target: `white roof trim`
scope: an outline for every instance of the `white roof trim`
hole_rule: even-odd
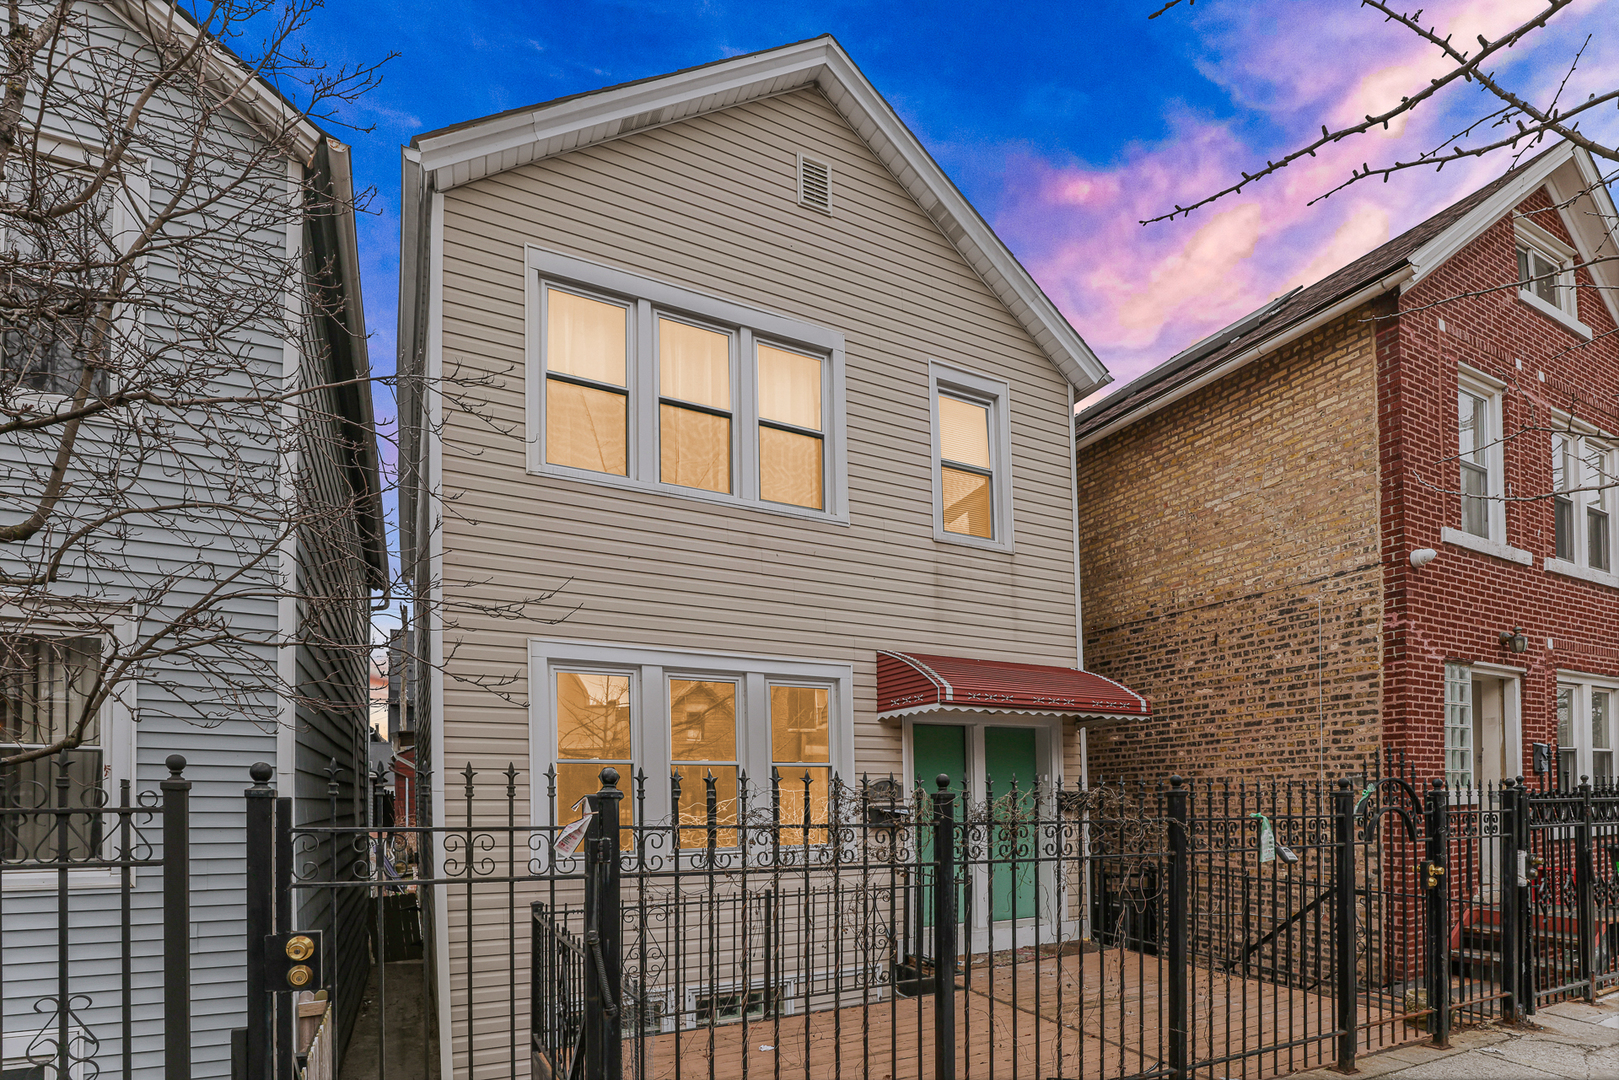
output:
[[[820,89],[1082,396],[1112,380],[1102,363],[835,41],[822,38],[496,117],[416,140],[422,166],[440,192],[499,172],[619,136],[813,85]]]

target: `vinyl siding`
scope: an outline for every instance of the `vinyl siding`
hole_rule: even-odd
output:
[[[1072,666],[1077,654],[1067,387],[1060,373],[820,93],[802,89],[474,180],[444,194],[442,365],[447,379],[441,484],[444,609],[443,756],[448,825],[465,821],[460,770],[468,761],[478,773],[474,816],[504,817],[502,770],[511,762],[526,774],[529,759],[528,638],[552,637],[840,662],[853,667],[855,771],[884,774],[901,770],[901,727],[875,716],[875,652],[887,648]],[[849,525],[531,474],[525,469],[525,244],[536,245],[813,323],[845,334]],[[928,360],[934,359],[1008,382],[1015,553],[981,550],[934,540]],[[457,1076],[465,1067],[467,943],[472,942],[478,1075],[504,1075],[507,1056],[506,894],[493,886],[469,908],[464,890],[448,889],[449,987]],[[795,159],[801,151],[831,163],[833,212],[829,217],[796,205]],[[551,591],[556,595],[505,619],[495,609]],[[526,979],[526,921],[518,919],[519,985]],[[1077,777],[1069,723],[1068,774]]]

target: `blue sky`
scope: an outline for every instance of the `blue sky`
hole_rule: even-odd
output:
[[[1112,369],[1119,384],[1287,288],[1317,279],[1506,169],[1505,157],[1353,188],[1311,208],[1307,203],[1364,160],[1379,160],[1442,139],[1479,101],[1476,90],[1451,94],[1390,132],[1368,137],[1180,222],[1141,227],[1136,220],[1205,193],[1319,129],[1382,108],[1438,72],[1431,50],[1352,0],[1208,0],[1147,20],[1157,2],[934,4],[679,2],[506,4],[405,0],[387,5],[332,0],[305,35],[310,51],[334,64],[368,62],[397,51],[381,85],[349,114],[370,133],[335,132],[354,145],[358,181],[377,190],[359,229],[373,368],[393,370],[398,257],[399,147],[415,134],[482,115],[831,32]],[[1515,49],[1505,73],[1527,91],[1550,86],[1587,35],[1595,36],[1572,86],[1579,100],[1587,87],[1619,85],[1619,34],[1619,0],[1577,0],[1528,48]],[[1462,40],[1501,33],[1541,7],[1537,0],[1438,0],[1424,15]],[[379,393],[378,419],[393,416],[392,399]],[[1619,121],[1600,119],[1611,138]]]

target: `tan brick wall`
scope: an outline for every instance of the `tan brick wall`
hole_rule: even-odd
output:
[[[1089,734],[1090,777],[1186,775],[1312,775],[1323,765],[1332,776],[1375,752],[1379,742],[1382,581],[1379,569],[1379,467],[1375,345],[1370,305],[1077,453],[1086,667],[1129,685],[1153,703],[1152,721],[1092,724]]]

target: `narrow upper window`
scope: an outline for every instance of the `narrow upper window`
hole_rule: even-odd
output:
[[[1459,392],[1459,451],[1461,507],[1461,527],[1466,533],[1487,538],[1491,536],[1490,520],[1491,468],[1493,445],[1491,400],[1464,386]]]
[[[824,378],[822,358],[762,344],[757,346],[759,417],[759,465],[760,499],[815,509],[824,509],[825,439],[823,425]]]
[[[1554,559],[1564,565],[1547,568],[1566,573],[1571,567],[1586,568],[1605,574],[1613,573],[1612,531],[1616,497],[1615,492],[1616,452],[1611,444],[1595,435],[1573,431],[1552,434],[1552,496],[1554,527]]]
[[[1579,253],[1560,237],[1542,227],[1540,215],[1518,216],[1514,221],[1515,250],[1520,300],[1544,312],[1582,336],[1590,338],[1593,331],[1578,319],[1578,296],[1575,268],[1579,261]]]
[[[941,493],[944,529],[948,532],[994,540],[994,475],[990,443],[990,411],[989,406],[941,392],[938,397]]]
[[[669,682],[671,755],[673,773],[680,781],[680,818],[682,826],[680,841],[682,847],[703,847],[712,840],[719,847],[735,847],[736,839],[739,762],[737,732],[737,684],[732,681],[676,679]],[[713,836],[708,833],[709,814],[707,779],[714,779]]]
[[[627,371],[629,309],[624,305],[590,298],[547,286],[545,290],[546,350],[546,462],[622,476],[627,475],[628,380]]]
[[[1444,729],[1446,784],[1453,787],[1470,787],[1473,782],[1473,754],[1472,681],[1470,668],[1464,664],[1445,664],[1445,706]]]
[[[658,317],[659,407],[661,479],[664,483],[726,493],[732,492],[731,335],[662,316]]]
[[[1565,270],[1561,262],[1555,259],[1539,248],[1520,239],[1516,250],[1520,287],[1550,305],[1565,310],[1567,306],[1564,297],[1567,291],[1563,285]]]
[[[827,820],[831,774],[829,690],[825,687],[773,685],[770,689],[771,750],[772,766],[778,776],[782,823],[807,821],[810,826],[824,825]],[[781,843],[801,844],[803,829],[781,832]],[[817,840],[812,827],[811,842]]]

